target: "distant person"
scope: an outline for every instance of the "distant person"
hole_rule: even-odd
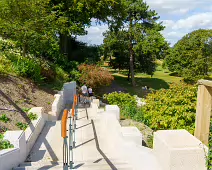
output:
[[[82,102],[85,103],[87,102],[87,98],[88,94],[87,86],[84,84],[81,88],[82,96],[83,98]]]
[[[93,92],[91,87],[88,88],[88,93],[89,97],[92,97],[93,96]]]
[[[84,85],[81,87],[82,95],[86,97],[87,95],[88,90],[86,85]]]

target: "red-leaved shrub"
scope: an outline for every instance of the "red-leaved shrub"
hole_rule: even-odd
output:
[[[111,84],[114,79],[114,78],[109,71],[105,69],[95,65],[91,65],[83,64],[78,67],[78,68],[81,74],[81,76],[79,80],[81,84],[85,84],[93,88],[99,88],[101,86],[107,86]]]

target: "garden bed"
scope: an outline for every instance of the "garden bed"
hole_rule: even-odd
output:
[[[0,117],[2,117],[2,115],[7,115],[5,116],[9,119],[8,121],[0,120],[0,133],[4,133],[7,130],[20,130],[20,126],[27,124],[27,117],[25,113],[27,113],[30,108],[35,107],[44,107],[44,112],[47,113],[51,110],[51,104],[53,103],[54,97],[52,92],[50,91],[45,91],[36,86],[33,82],[23,78],[20,78],[12,76],[6,76],[0,75],[0,89],[2,93],[0,96]],[[17,123],[19,123],[19,127],[18,128]]]

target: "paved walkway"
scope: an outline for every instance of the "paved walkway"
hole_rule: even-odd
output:
[[[106,121],[102,122],[102,119],[89,119],[89,108],[87,113],[85,109],[79,109],[78,116],[76,134],[76,142],[73,154],[74,156],[74,168],[80,170],[118,170],[116,169],[125,170],[132,170],[131,166],[124,160],[118,151],[120,149],[113,140],[115,140],[113,132],[109,133],[107,131],[107,127],[104,126],[110,125]],[[25,163],[21,164],[22,168],[18,168],[19,170],[24,168],[27,169],[51,169],[58,168],[62,169],[63,151],[63,140],[61,136],[61,120],[56,122],[47,122],[43,130],[32,149]]]
[[[99,114],[94,114],[93,110],[89,108],[87,111],[83,108],[78,110],[78,119],[76,123],[77,125],[75,140],[76,142],[75,147],[73,151],[74,159],[74,169],[83,170],[153,170],[161,170],[158,165],[157,161],[154,156],[151,149],[146,148],[132,143],[125,142],[121,133],[121,127],[118,121],[114,117],[115,115],[103,111],[105,110],[99,110]],[[20,167],[14,170],[36,170],[56,169],[63,170],[62,160],[63,162],[63,139],[61,136],[61,120],[54,122],[47,122],[44,128],[32,149],[25,163],[21,164]],[[66,124],[69,125],[69,122]]]

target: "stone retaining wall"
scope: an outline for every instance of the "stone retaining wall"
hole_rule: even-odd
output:
[[[39,135],[43,128],[48,117],[47,114],[43,113],[43,108],[41,107],[37,107],[29,110],[29,112],[31,112],[38,115],[38,119],[33,121],[25,131],[20,130],[18,131],[7,131],[4,136],[4,139],[9,140],[14,146],[14,148],[10,149],[1,150],[0,153],[0,170],[10,170],[14,167],[16,167],[21,163],[25,161],[30,151]]]

